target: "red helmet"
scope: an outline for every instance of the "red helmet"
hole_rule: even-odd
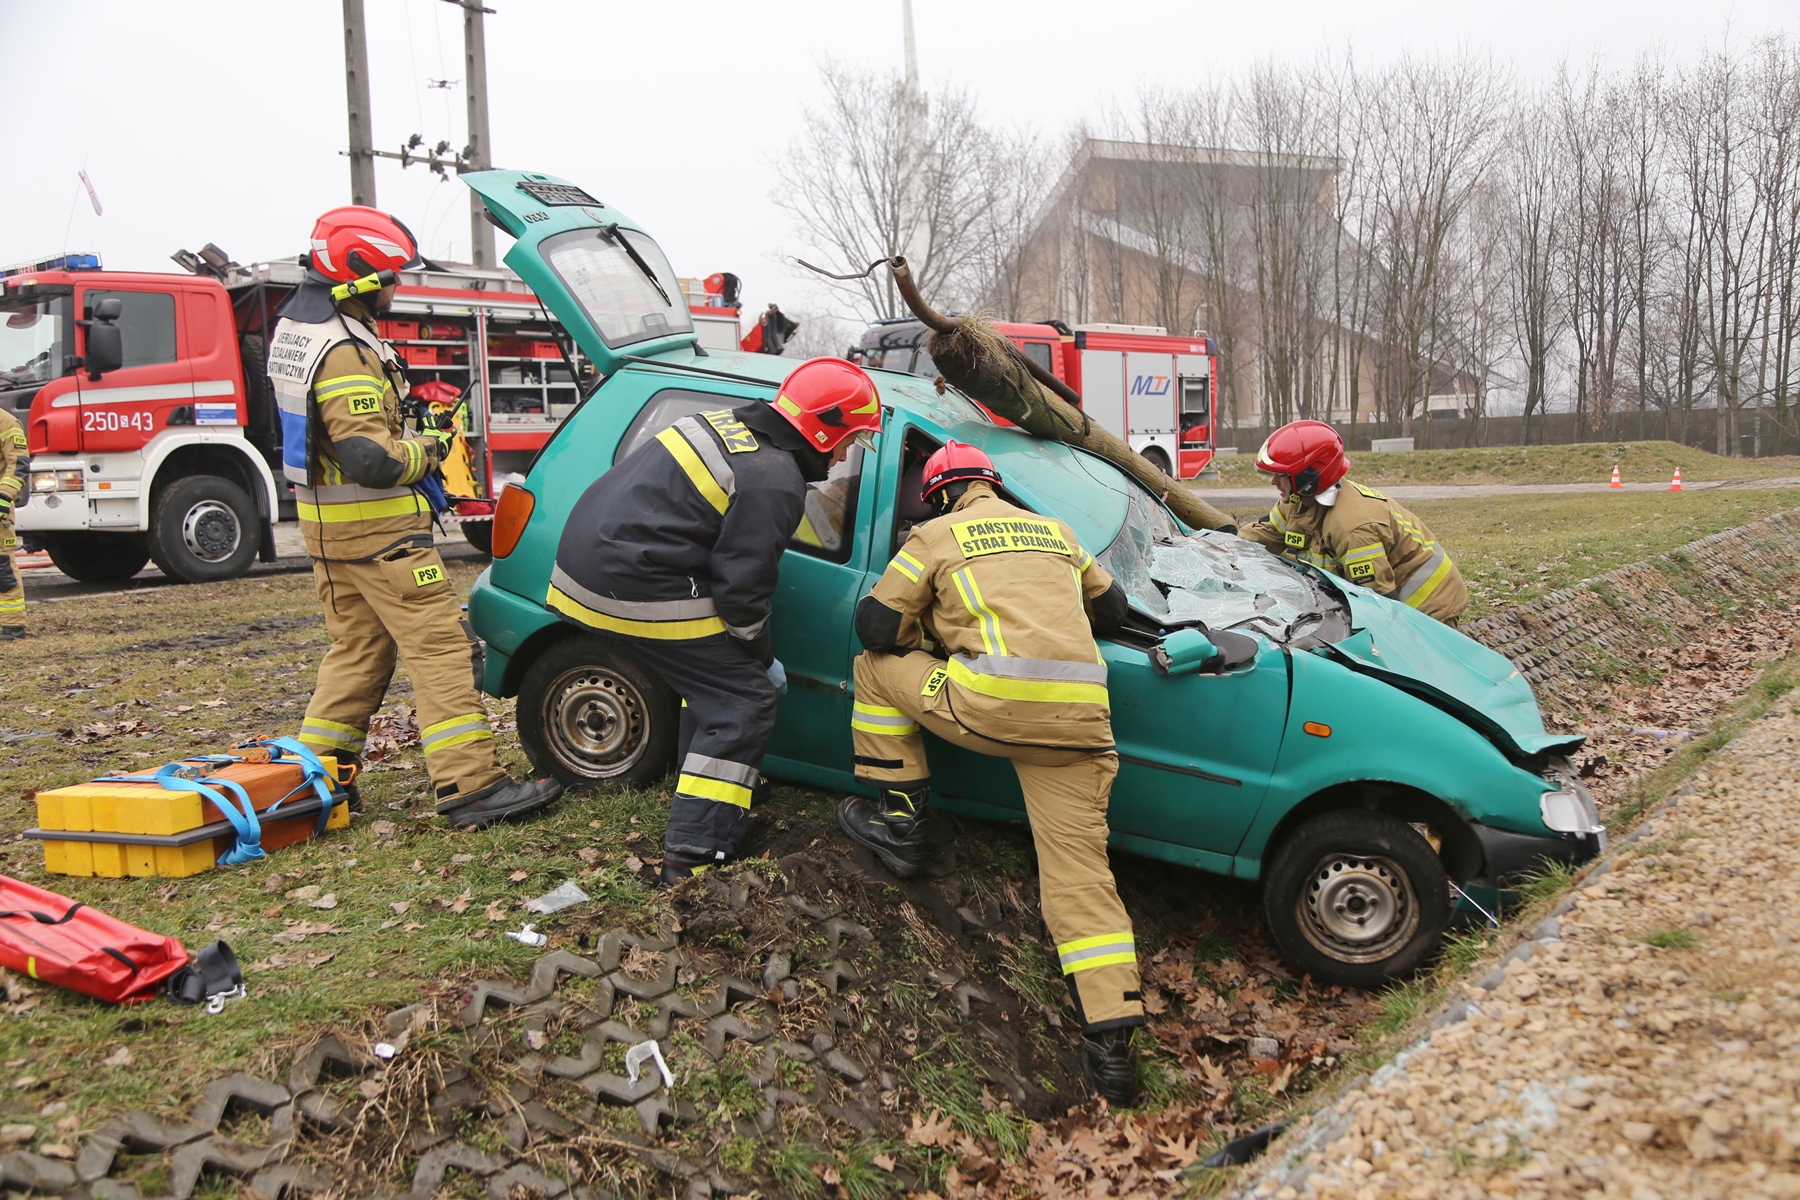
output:
[[[848,361],[834,358],[815,358],[798,365],[784,380],[774,402],[775,409],[797,429],[814,450],[829,454],[848,438],[854,437],[867,448],[873,445],[869,436],[881,429],[881,404],[874,381],[861,369]]]
[[[1342,438],[1330,424],[1314,420],[1300,420],[1280,427],[1271,434],[1258,452],[1256,463],[1258,469],[1270,474],[1290,476],[1295,493],[1303,496],[1313,496],[1338,484],[1347,474],[1350,464],[1345,454]]]
[[[1001,484],[1001,477],[987,454],[977,447],[951,440],[927,459],[922,475],[921,499],[930,504],[934,494],[958,481],[985,480],[997,485]]]
[[[322,274],[342,284],[384,271],[396,271],[413,262],[417,256],[417,241],[403,223],[389,214],[365,206],[344,206],[327,211],[318,218],[311,236],[310,266]]]

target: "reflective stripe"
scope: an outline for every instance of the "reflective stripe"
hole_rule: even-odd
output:
[[[316,398],[323,399],[354,391],[372,391],[379,395],[384,392],[387,384],[385,379],[368,375],[348,375],[319,382],[314,389]]]
[[[1024,678],[982,673],[971,668],[970,661],[958,655],[947,662],[949,677],[968,691],[993,698],[1025,701],[1109,705],[1109,695],[1105,683],[1070,680]],[[1010,659],[1009,662],[1040,662],[1045,660]],[[1085,667],[1085,664],[1058,663],[1057,666]]]
[[[1402,601],[1415,608],[1421,607],[1449,575],[1452,565],[1445,550],[1440,546],[1433,556],[1412,574],[1405,583],[1393,593],[1393,598]]]
[[[919,727],[914,720],[900,709],[853,702],[852,728],[868,733],[885,736],[905,736],[918,732]]]
[[[644,621],[612,616],[590,608],[565,593],[552,582],[547,593],[545,604],[556,611],[590,627],[648,639],[663,640],[690,640],[725,633],[724,623],[715,616],[691,620]]]
[[[485,714],[471,713],[436,723],[421,730],[420,744],[423,751],[428,754],[434,751],[479,740],[491,739],[494,733]]]
[[[336,484],[313,488],[295,487],[296,503],[300,520],[318,523],[338,523],[430,512],[428,504],[418,493],[409,488],[371,489],[354,484]]]
[[[25,598],[21,595],[16,597],[0,598],[0,613],[22,612],[26,605]]]
[[[1057,950],[1064,975],[1099,967],[1124,963],[1136,963],[1134,936],[1130,932],[1100,935],[1059,944]]]
[[[656,440],[664,446],[682,469],[701,496],[721,515],[726,511],[735,492],[735,475],[711,439],[693,418],[684,418],[657,435]]]
[[[750,788],[742,785],[684,773],[678,776],[676,794],[711,800],[744,808],[750,808],[752,793]]]
[[[406,485],[415,482],[424,477],[427,461],[423,445],[416,440],[402,439],[399,444],[406,458],[406,464],[399,482]]]
[[[689,752],[682,764],[682,773],[698,775],[754,787],[760,779],[760,772],[753,766]]]
[[[1380,557],[1386,553],[1386,546],[1380,542],[1356,548],[1342,553],[1341,561],[1346,564],[1355,561]]]
[[[735,497],[735,473],[713,439],[694,417],[685,417],[675,422],[673,428],[679,430],[702,461],[722,491],[729,497]]]
[[[21,488],[23,481],[17,477],[13,476],[0,477],[0,487],[5,487],[10,486],[14,488]]]
[[[952,574],[956,586],[969,612],[977,618],[985,649],[990,654],[1006,655],[1006,647],[1000,630],[998,616],[986,606],[973,575],[972,568],[965,568]]]
[[[1271,508],[1269,515],[1269,522],[1280,532],[1285,533],[1288,528],[1287,523],[1281,512],[1281,505],[1277,504]]]
[[[1079,572],[1084,573],[1093,565],[1095,561],[1092,555],[1084,549],[1077,547],[1078,553],[1078,562],[1075,567]]]
[[[346,751],[352,754],[360,753],[366,741],[366,732],[356,727],[318,718],[304,718],[298,737],[303,742]]]
[[[1031,680],[1074,681],[1106,685],[1108,677],[1107,668],[1101,664],[992,655],[971,656],[956,656],[971,669],[981,674]]]
[[[768,625],[770,617],[766,616],[753,624],[748,626],[725,626],[726,632],[733,636],[746,641],[759,638]]]
[[[913,582],[918,582],[925,568],[923,563],[902,551],[891,560],[889,566],[902,574]]]
[[[552,570],[551,583],[566,596],[599,613],[639,621],[681,621],[717,616],[712,597],[699,597],[665,601],[630,601],[601,596],[574,581],[559,565]]]

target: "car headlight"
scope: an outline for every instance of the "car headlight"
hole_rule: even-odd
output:
[[[52,471],[39,471],[31,473],[30,478],[31,491],[35,494],[45,494],[57,491],[57,473]]]
[[[1597,810],[1585,791],[1561,790],[1545,792],[1540,797],[1540,815],[1545,827],[1558,832],[1586,835],[1604,833],[1604,826],[1599,822]]]

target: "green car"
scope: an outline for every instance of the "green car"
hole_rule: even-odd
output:
[[[1111,800],[1112,843],[1117,849],[1263,884],[1266,915],[1276,940],[1301,969],[1329,982],[1369,987],[1418,966],[1437,948],[1457,894],[1545,861],[1583,862],[1604,845],[1595,807],[1566,760],[1582,738],[1547,733],[1530,687],[1508,660],[1407,607],[1224,534],[1189,530],[1135,480],[1095,456],[997,424],[961,394],[905,374],[873,371],[887,413],[876,452],[857,452],[814,489],[781,568],[772,636],[790,683],[763,769],[772,777],[843,791],[860,791],[851,773],[850,690],[854,610],[925,510],[917,498],[923,458],[952,436],[989,452],[1015,502],[1066,521],[1132,596],[1131,625],[1103,646],[1121,766]],[[495,170],[463,176],[516,243],[505,259],[548,306],[603,377],[539,455],[523,484],[502,493],[492,563],[470,591],[470,619],[486,645],[485,690],[516,697],[520,738],[537,767],[570,783],[657,780],[672,767],[679,700],[622,645],[564,623],[544,603],[558,538],[571,507],[597,476],[682,415],[772,398],[792,359],[699,350],[685,301],[658,244],[618,212],[562,179]],[[933,744],[934,806],[984,820],[1025,821],[1023,801],[1008,762]],[[1165,640],[1180,632],[1175,666],[1159,670]]]

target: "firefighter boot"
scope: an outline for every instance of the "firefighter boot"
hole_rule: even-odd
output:
[[[27,627],[23,625],[0,625],[0,641],[20,640],[27,636]]]
[[[891,872],[903,880],[917,875],[933,857],[932,831],[929,827],[927,805],[929,786],[924,784],[905,790],[884,788],[877,799],[851,797],[841,803],[838,814],[840,826],[852,840],[872,851]]]
[[[508,776],[497,783],[469,795],[456,797],[437,806],[437,810],[452,826],[484,828],[499,821],[532,813],[548,806],[560,796],[564,786],[557,780],[517,781]]]
[[[1122,1027],[1084,1034],[1081,1040],[1082,1065],[1085,1077],[1098,1095],[1114,1107],[1128,1107],[1134,1103],[1137,1093],[1135,1070],[1135,1052],[1132,1045],[1132,1027]]]
[[[674,851],[665,851],[661,871],[661,884],[666,887],[672,887],[686,879],[703,873],[710,867],[719,863],[715,860]]]

